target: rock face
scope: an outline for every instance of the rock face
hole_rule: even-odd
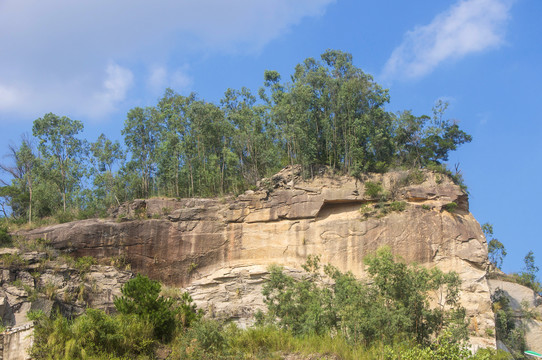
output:
[[[542,297],[535,293],[532,289],[516,283],[495,279],[489,279],[488,282],[492,296],[500,289],[506,297],[510,300],[510,306],[515,312],[517,317],[516,321],[521,325],[525,326],[526,331],[525,336],[526,345],[528,349],[538,352],[542,352],[542,322],[540,319],[542,316]],[[522,306],[526,307],[526,310],[534,314],[534,318],[524,318],[522,315]]]
[[[132,273],[128,271],[121,271],[112,266],[98,265],[92,265],[83,271],[67,264],[62,258],[50,259],[48,254],[39,252],[15,254],[19,262],[9,261],[4,256],[1,261],[0,298],[0,313],[3,324],[9,328],[17,328],[31,324],[27,317],[28,310],[41,310],[48,314],[56,309],[68,317],[81,315],[88,306],[110,312],[114,310],[114,297],[121,295],[120,287],[132,277]]]
[[[389,246],[393,253],[406,261],[458,272],[462,279],[462,300],[471,322],[471,338],[474,345],[495,346],[494,339],[485,337],[485,328],[495,328],[486,276],[487,248],[481,228],[469,211],[467,194],[445,176],[428,172],[411,173],[399,172],[368,176],[363,180],[323,173],[311,180],[301,180],[299,168],[289,167],[270,179],[262,181],[259,191],[249,191],[235,198],[215,199],[152,199],[135,201],[116,210],[112,219],[80,221],[37,229],[23,234],[30,238],[46,238],[57,249],[71,252],[78,256],[122,258],[131,264],[132,271],[144,273],[167,284],[188,288],[200,306],[218,315],[247,320],[263,304],[260,290],[269,264],[278,263],[295,272],[309,255],[320,255],[322,264],[329,263],[344,271],[350,271],[359,277],[366,276],[362,259],[382,246]]]

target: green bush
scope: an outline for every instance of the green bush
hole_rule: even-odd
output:
[[[123,286],[122,291],[123,296],[115,299],[114,302],[116,309],[123,314],[134,314],[150,322],[154,330],[154,334],[155,338],[166,342],[171,340],[175,327],[175,314],[172,308],[172,300],[159,297],[161,287],[160,283],[138,274],[136,277],[130,280]]]
[[[97,263],[96,259],[90,256],[84,256],[76,259],[73,265],[79,272],[84,273],[85,273],[91,270],[90,269],[92,265],[96,265]]]
[[[526,350],[525,335],[525,327],[523,326],[521,321],[516,321],[517,314],[510,305],[510,300],[503,290],[497,289],[491,298],[495,315],[495,321],[496,339],[502,341],[507,347],[515,358],[524,358],[523,352]],[[522,314],[523,316],[527,314]]]
[[[375,182],[367,181],[364,183],[365,189],[365,195],[373,199],[377,198],[381,198],[384,194],[384,190],[381,184]]]
[[[451,202],[442,206],[442,208],[446,211],[451,212],[449,213],[454,213],[456,210],[458,206],[457,203],[453,202]]]
[[[83,315],[72,321],[66,319],[59,314],[54,315],[51,319],[42,312],[29,314],[29,319],[33,320],[35,325],[34,338],[34,343],[31,349],[31,355],[37,359],[54,359],[73,360],[90,358],[95,359],[108,358],[106,359],[134,358],[141,355],[152,355],[156,343],[153,338],[152,325],[134,315],[124,315],[110,316],[101,310],[87,309]]]
[[[0,261],[1,261],[3,266],[9,267],[14,266],[14,267],[23,266],[27,265],[27,261],[20,256],[22,255],[16,254],[11,254],[7,253],[9,254],[4,254],[0,257]]]
[[[396,211],[401,212],[405,210],[407,205],[408,204],[404,201],[394,201],[390,203],[389,208],[392,211]]]
[[[0,225],[0,247],[8,247],[12,246],[12,238],[6,225]]]
[[[298,281],[284,273],[280,267],[275,266],[271,267],[269,280],[264,286],[263,292],[268,311],[266,320],[297,335],[339,333],[351,342],[369,344],[378,340],[390,344],[398,337],[413,338],[420,343],[427,341],[430,336],[437,335],[443,329],[447,329],[458,339],[466,338],[465,312],[458,304],[460,280],[456,273],[443,273],[437,269],[429,270],[395,261],[390,251],[384,248],[365,260],[371,278],[369,283],[359,281],[350,273],[343,273],[331,266],[325,266],[325,274],[333,280],[331,286],[323,286],[319,274],[318,258],[309,258],[306,267],[309,272],[305,279]],[[434,309],[429,308],[429,293],[437,291],[441,296],[440,302],[444,306]]]

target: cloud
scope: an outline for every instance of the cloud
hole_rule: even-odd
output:
[[[153,95],[161,94],[167,87],[172,88],[178,91],[188,90],[191,86],[193,82],[193,78],[189,74],[189,66],[186,65],[171,72],[164,66],[156,66],[151,67],[147,82],[147,86]]]
[[[450,59],[458,60],[470,54],[496,48],[503,44],[505,28],[508,19],[512,1],[508,0],[464,0],[457,3],[446,11],[436,16],[430,24],[418,27],[406,33],[403,42],[392,53],[383,70],[383,78],[387,79],[404,78],[409,79],[422,77],[430,73],[441,63]]]
[[[243,0],[164,0],[152,2],[144,0],[102,0],[84,1],[62,0],[0,0],[0,96],[0,117],[7,111],[21,115],[41,115],[47,111],[74,112],[84,116],[102,116],[114,110],[124,99],[131,86],[139,89],[150,83],[186,87],[193,83],[187,68],[170,65],[173,58],[191,59],[195,56],[223,54],[256,53],[272,40],[282,35],[305,18],[320,16],[334,0],[269,0],[265,1]],[[154,64],[164,64],[149,79],[144,75],[139,76],[141,69],[150,68]],[[73,105],[82,101],[81,107]],[[137,94],[145,99],[146,94]]]
[[[87,110],[90,117],[98,117],[113,111],[115,110],[116,104],[125,100],[128,90],[133,86],[134,80],[134,75],[130,70],[111,62],[106,69],[106,79],[103,81],[102,90],[94,95],[94,99],[90,104],[92,107]]]
[[[0,83],[0,111],[3,109],[10,109],[15,107],[19,104],[21,97],[17,90],[13,88],[1,85]]]

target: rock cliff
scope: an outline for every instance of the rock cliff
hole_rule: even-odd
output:
[[[262,180],[258,189],[235,197],[216,199],[155,199],[139,200],[122,206],[114,211],[109,219],[93,219],[46,227],[19,234],[30,239],[45,238],[55,249],[81,256],[93,256],[99,258],[124,258],[134,272],[142,272],[169,285],[184,287],[189,290],[198,304],[212,315],[232,318],[247,323],[256,310],[263,308],[261,285],[265,279],[268,265],[278,263],[297,273],[309,254],[320,255],[322,263],[328,263],[361,277],[365,276],[363,258],[383,246],[389,246],[393,253],[406,261],[458,272],[463,282],[461,299],[470,321],[471,341],[474,345],[495,346],[494,339],[486,335],[495,326],[486,276],[487,246],[479,224],[469,212],[467,194],[446,176],[426,171],[409,172],[405,171],[369,175],[362,179],[331,174],[325,169],[311,180],[302,180],[298,167],[289,167],[270,179]]]

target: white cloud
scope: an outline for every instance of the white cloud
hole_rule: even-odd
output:
[[[172,53],[184,58],[196,55],[256,52],[306,17],[320,16],[333,0],[228,0],[164,0],[152,2],[145,0],[100,0],[84,1],[62,0],[0,0],[0,95],[6,95],[0,102],[0,115],[6,110],[19,114],[41,115],[47,111],[74,112],[84,116],[100,116],[114,110],[125,97],[130,85],[135,86],[163,83],[176,87],[189,87],[192,81],[185,67],[171,66]],[[163,75],[158,68],[149,80],[139,75],[138,69],[148,68],[153,64],[169,64]],[[107,79],[104,81],[104,68],[111,59],[117,64],[107,68]]]
[[[449,59],[459,59],[469,54],[499,47],[504,41],[504,32],[512,2],[511,0],[462,0],[443,13],[436,16],[430,24],[418,27],[411,31],[407,32],[401,45],[393,51],[384,68],[383,75],[384,79],[405,78],[419,78],[433,71],[439,64]]]
[[[189,89],[193,82],[193,78],[189,74],[189,66],[186,65],[171,72],[164,66],[155,66],[151,67],[149,76],[147,82],[148,87],[152,94],[157,95],[163,92],[168,87],[180,92]]]
[[[116,104],[125,100],[128,90],[133,86],[134,80],[133,73],[128,69],[111,62],[106,69],[106,77],[103,83],[102,90],[94,95],[93,101],[89,105],[87,112],[91,117],[98,117],[104,114],[114,111]]]
[[[9,110],[15,107],[20,104],[21,94],[15,89],[11,87],[0,85],[0,111],[5,110]]]

